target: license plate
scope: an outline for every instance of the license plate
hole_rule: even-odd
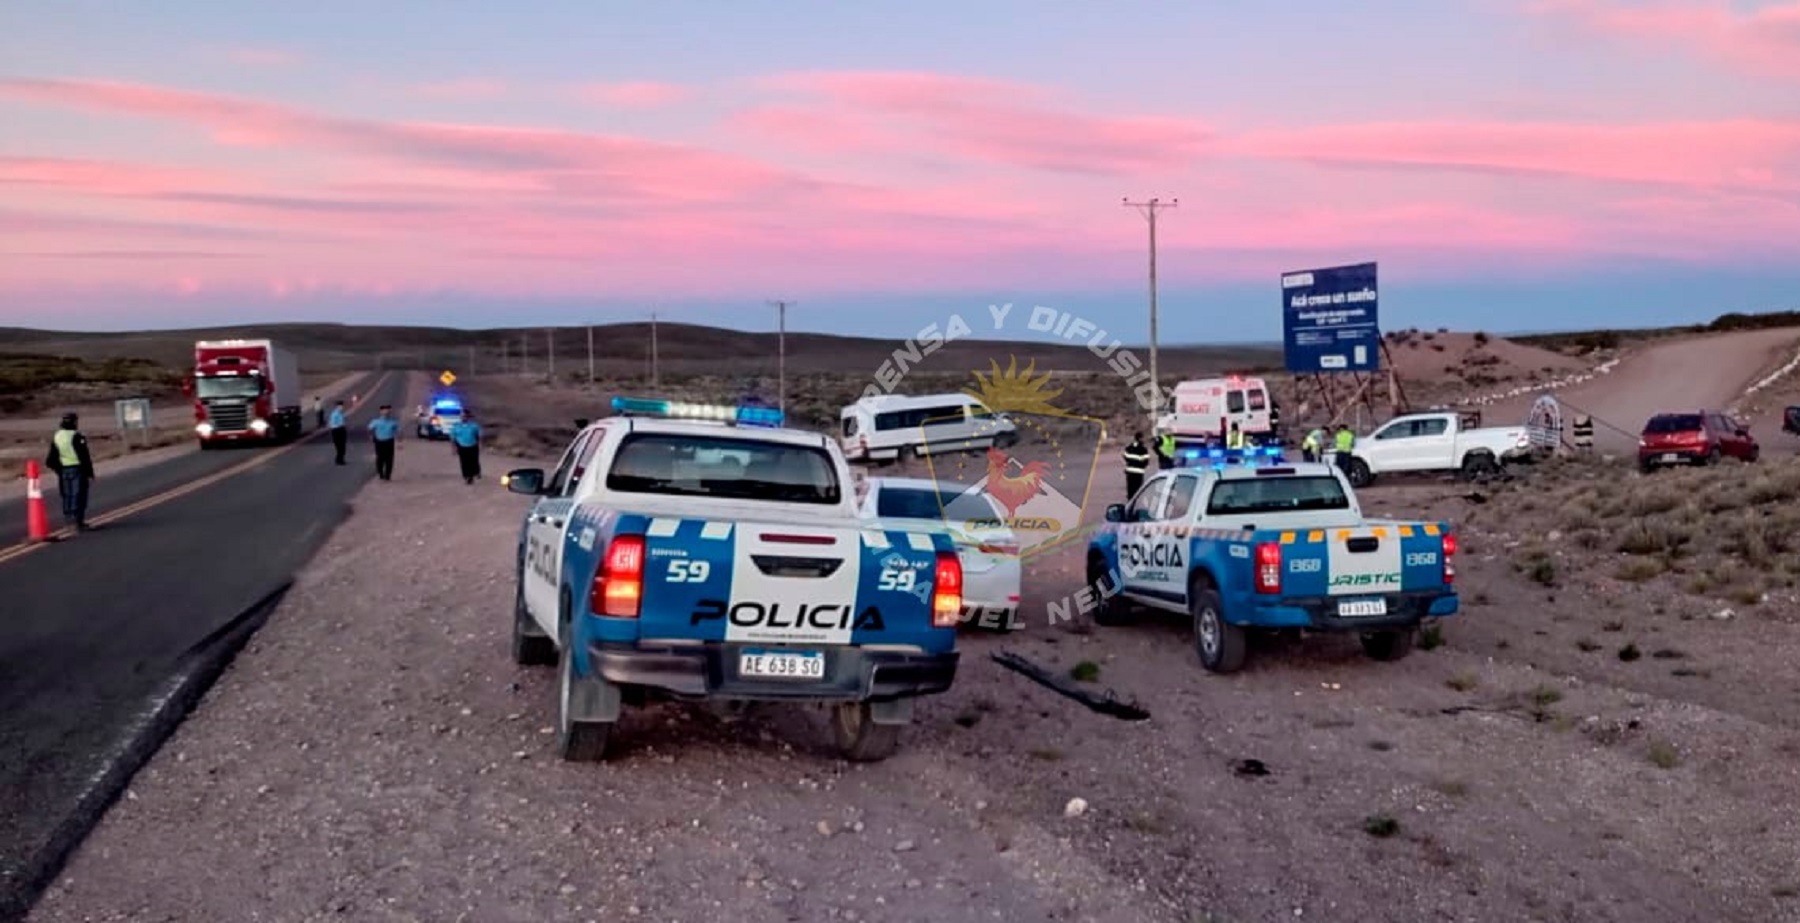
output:
[[[1369,600],[1349,600],[1338,602],[1338,616],[1343,617],[1355,617],[1378,616],[1387,614],[1387,608],[1385,599],[1373,599]]]
[[[822,654],[817,652],[780,652],[746,651],[740,654],[738,672],[740,676],[748,677],[786,679],[823,679],[825,662]]]
[[[1660,461],[1668,463],[1677,462],[1679,459],[1679,455],[1674,453],[1667,453],[1660,456]]]

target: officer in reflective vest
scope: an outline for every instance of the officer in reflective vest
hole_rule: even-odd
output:
[[[1127,495],[1127,502],[1139,492],[1151,459],[1151,453],[1143,441],[1142,432],[1134,433],[1133,440],[1123,450]]]
[[[1158,465],[1160,469],[1173,468],[1175,445],[1175,438],[1172,433],[1164,433],[1158,440],[1157,447]]]
[[[1271,400],[1269,414],[1270,432],[1278,438],[1281,431],[1281,410],[1279,404]]]
[[[1245,448],[1245,438],[1238,423],[1234,422],[1231,425],[1226,437],[1226,448],[1229,450],[1236,450]]]
[[[1340,424],[1335,436],[1336,465],[1343,471],[1348,472],[1348,463],[1355,445],[1355,436],[1348,424]]]
[[[1593,445],[1593,425],[1591,417],[1587,415],[1580,415],[1575,418],[1573,426],[1573,440],[1576,447],[1580,450],[1590,450]]]
[[[472,484],[481,476],[479,458],[480,425],[475,422],[469,408],[464,407],[459,422],[452,427],[451,439],[460,463],[461,474],[467,484]]]
[[[96,477],[87,440],[78,428],[78,416],[72,412],[62,416],[60,428],[53,434],[45,465],[57,473],[65,523],[72,526],[78,531],[86,531],[90,528],[85,520],[91,483]]]
[[[1320,428],[1314,428],[1307,433],[1302,442],[1302,451],[1304,462],[1317,462],[1322,454],[1325,440],[1325,431]]]

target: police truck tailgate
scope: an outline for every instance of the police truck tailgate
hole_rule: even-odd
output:
[[[646,640],[677,640],[771,645],[774,652],[785,646],[865,645],[929,646],[939,552],[955,554],[948,540],[928,533],[755,521],[626,516],[619,526],[621,534],[642,530],[646,546],[640,637]],[[817,653],[789,651],[800,656],[769,659],[770,669],[812,670],[824,663]]]
[[[1396,597],[1447,589],[1445,544],[1455,540],[1437,523],[1395,523],[1373,522],[1355,527],[1300,530],[1279,533],[1274,543],[1281,556],[1281,596],[1285,598],[1329,598],[1336,602],[1336,616],[1349,617],[1387,615]]]

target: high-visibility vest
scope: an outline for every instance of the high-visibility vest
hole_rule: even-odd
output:
[[[1581,448],[1591,447],[1593,442],[1593,426],[1591,418],[1585,415],[1576,416],[1573,427],[1574,443]]]
[[[1175,449],[1175,437],[1171,434],[1164,434],[1159,441],[1160,454],[1165,456],[1172,457]]]
[[[1240,449],[1245,447],[1244,436],[1241,430],[1234,430],[1227,435],[1226,445],[1228,449]]]
[[[58,453],[60,460],[65,468],[78,468],[80,464],[80,457],[75,444],[77,430],[65,429],[59,429],[54,433],[52,441]]]
[[[1302,443],[1302,448],[1311,451],[1317,451],[1323,447],[1324,439],[1324,433],[1322,430],[1314,429],[1307,434]]]
[[[1354,448],[1355,437],[1353,432],[1349,430],[1340,430],[1335,437],[1335,447],[1337,452],[1344,453],[1350,452]]]

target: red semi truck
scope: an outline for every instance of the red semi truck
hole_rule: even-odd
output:
[[[194,399],[195,429],[202,450],[240,441],[279,442],[297,437],[302,431],[300,380],[295,357],[266,339],[237,339],[196,342],[194,368],[187,389]]]

